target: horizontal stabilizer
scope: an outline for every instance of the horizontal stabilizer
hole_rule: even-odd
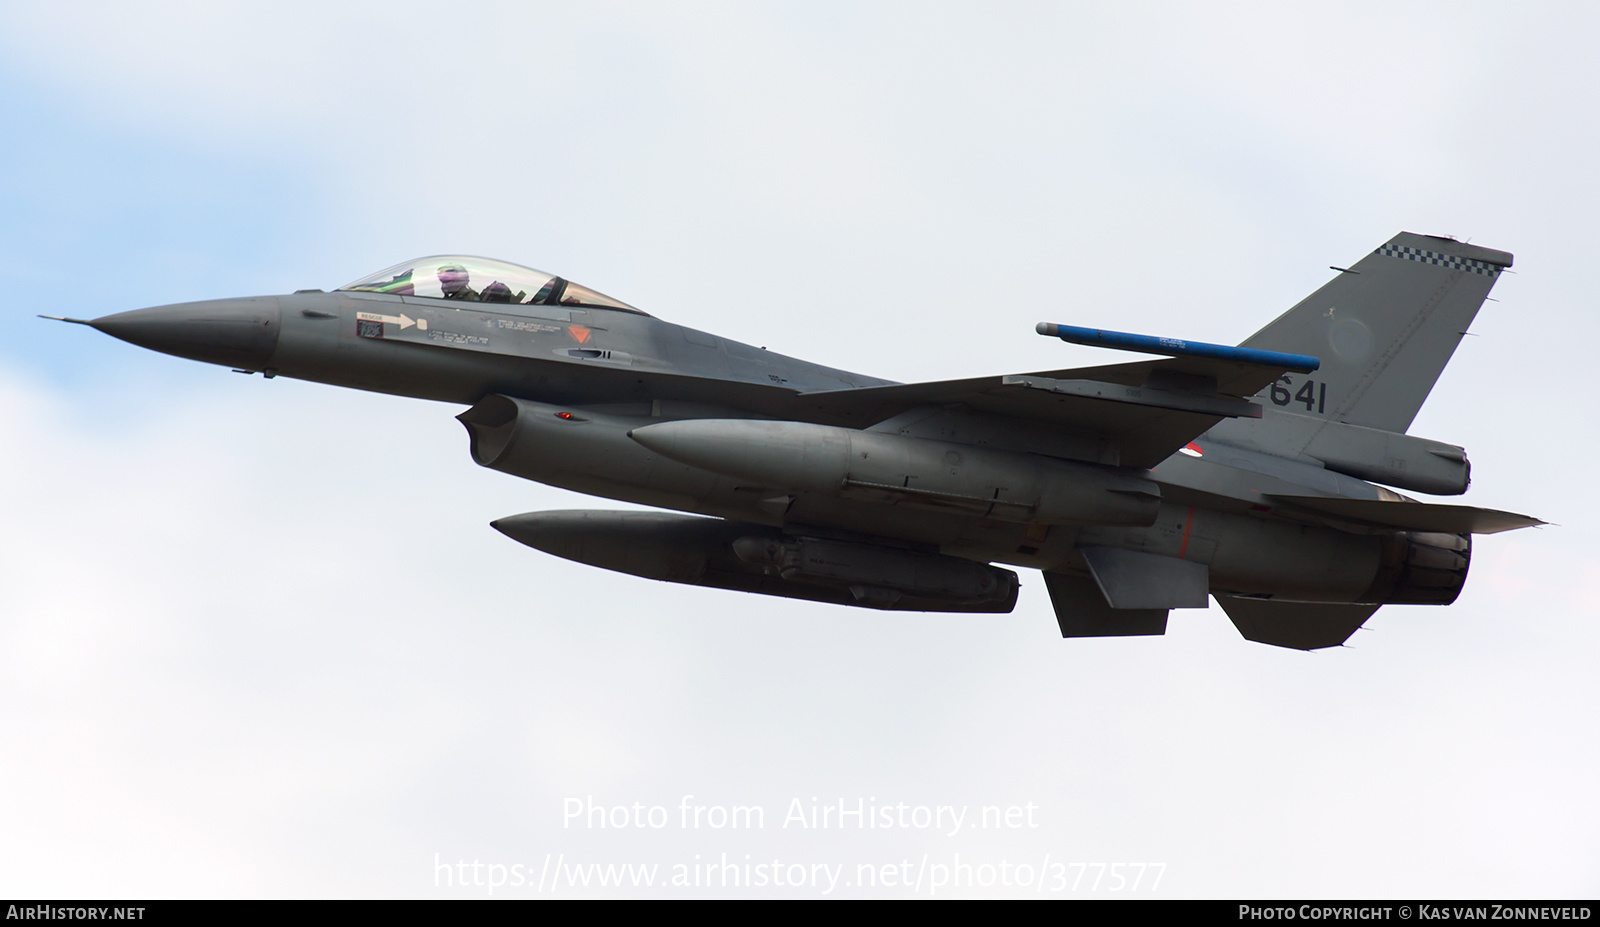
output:
[[[1491,534],[1514,529],[1544,525],[1545,521],[1525,515],[1461,505],[1423,503],[1408,501],[1365,500],[1315,496],[1268,495],[1264,497],[1276,505],[1288,505],[1344,520],[1381,527],[1453,534]]]
[[[1164,635],[1169,614],[1166,609],[1112,609],[1092,578],[1075,574],[1044,572],[1043,576],[1050,595],[1061,633],[1063,638]]]
[[[1320,603],[1280,601],[1218,595],[1217,600],[1245,639],[1276,646],[1307,651],[1342,645],[1381,606],[1370,604]]]
[[[1108,604],[1116,610],[1141,609],[1206,608],[1208,603],[1208,568],[1204,564],[1166,556],[1116,548],[1085,547],[1080,550]]]

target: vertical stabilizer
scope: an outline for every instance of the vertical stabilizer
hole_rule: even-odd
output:
[[[1512,254],[1441,238],[1402,232],[1242,343],[1245,347],[1313,355],[1322,359],[1321,369],[1309,375],[1289,374],[1260,395],[1269,408],[1398,433],[1406,432],[1502,270],[1512,265]]]

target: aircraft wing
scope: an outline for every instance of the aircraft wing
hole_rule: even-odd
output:
[[[1018,420],[1023,425],[1104,436],[1118,451],[1121,466],[1150,467],[1161,462],[1226,417],[1261,418],[1261,406],[1246,399],[1276,380],[1287,368],[1233,360],[1181,357],[1114,365],[955,380],[799,393],[795,400],[819,418],[864,427],[919,406],[963,406],[979,412]]]

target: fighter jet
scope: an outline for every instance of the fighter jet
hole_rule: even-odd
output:
[[[480,257],[434,256],[397,265],[334,290],[156,306],[80,322],[137,346],[234,369],[457,404],[477,464],[545,484],[667,511],[547,511],[501,517],[492,526],[523,544],[570,560],[649,579],[873,609],[987,613],[1012,612],[1021,586],[1012,566],[1041,571],[1063,637],[1163,635],[1171,608],[1203,608],[1214,597],[1247,640],[1306,650],[1341,645],[1385,603],[1450,605],[1464,588],[1474,535],[1543,524],[1538,518],[1461,505],[1422,503],[1394,490],[1458,496],[1467,490],[1471,468],[1464,448],[1406,433],[1511,254],[1444,238],[1400,233],[1236,347],[1040,322],[1038,334],[1158,357],[1096,367],[902,384],[806,362],[675,324],[554,274]]]

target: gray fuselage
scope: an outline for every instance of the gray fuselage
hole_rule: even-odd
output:
[[[883,431],[909,438],[939,458],[976,445],[1015,455],[1071,459],[1071,435],[1056,443],[1035,424],[947,408],[925,408],[886,423],[858,422],[807,402],[807,394],[890,384],[883,380],[817,365],[631,312],[600,307],[504,306],[421,297],[335,291],[157,307],[98,320],[101,330],[148,347],[264,373],[469,406],[495,395],[521,401],[526,439],[517,458],[497,465],[517,475],[583,493],[754,524],[900,544],[972,560],[1060,571],[1081,571],[1080,546],[1115,547],[1204,563],[1212,591],[1333,602],[1363,601],[1379,578],[1386,533],[1340,530],[1278,515],[1261,499],[1265,493],[1324,494],[1360,499],[1381,499],[1384,489],[1315,465],[1204,437],[1195,443],[1202,456],[1176,454],[1139,475],[1159,486],[1160,502],[1145,525],[1019,523],[966,508],[854,492],[787,492],[665,458],[629,438],[629,432],[661,421],[763,419]],[[907,486],[926,474],[906,473]]]

